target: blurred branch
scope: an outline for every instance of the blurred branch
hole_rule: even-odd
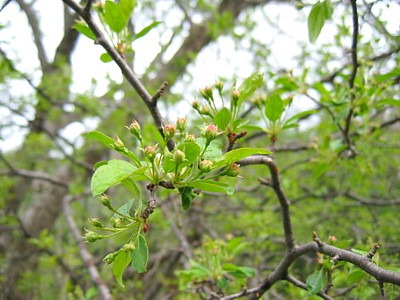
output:
[[[94,261],[95,261],[91,255],[88,251],[84,242],[81,236],[81,234],[74,220],[72,215],[72,211],[69,204],[72,198],[66,195],[63,199],[63,211],[65,215],[68,227],[69,227],[72,234],[76,242],[79,249],[79,252],[84,264],[87,268],[89,273],[92,280],[97,286],[101,295],[102,299],[107,300],[112,300],[113,298],[108,288],[103,281],[100,276],[99,272],[96,267]]]
[[[376,206],[395,206],[400,205],[400,199],[392,200],[377,200],[367,199],[354,194],[349,191],[348,191],[344,193],[344,196],[349,199],[353,200],[357,202],[361,205]]]
[[[305,283],[290,275],[287,275],[286,280],[289,282],[302,289],[307,290],[307,287]],[[325,293],[320,291],[316,294],[319,296],[323,299],[330,300],[332,300],[335,299],[329,296]]]

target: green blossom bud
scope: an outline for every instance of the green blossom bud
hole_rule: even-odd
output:
[[[128,128],[131,133],[139,139],[140,142],[142,140],[141,131],[140,133],[141,129],[139,123],[135,120],[133,120],[131,124],[130,124]]]
[[[132,242],[125,244],[121,249],[122,251],[127,252],[133,252],[135,249],[136,248],[134,243]]]
[[[117,135],[116,141],[115,139],[114,144],[114,149],[118,151],[124,151],[126,148],[124,144]]]
[[[111,219],[111,223],[114,228],[120,228],[122,224],[122,222],[121,218],[116,217],[112,217]]]
[[[100,200],[103,205],[109,208],[111,207],[110,199],[109,198],[106,194],[102,194],[100,197]]]
[[[218,135],[219,134],[218,131],[217,127],[215,125],[211,124],[211,125],[206,126],[203,131],[202,134],[203,137],[206,138],[207,142],[209,142],[215,139]]]
[[[173,154],[173,159],[175,163],[179,165],[181,163],[185,160],[185,153],[180,150],[175,150]]]
[[[89,221],[94,227],[101,228],[105,227],[104,225],[99,218],[90,217],[89,220]]]
[[[187,135],[185,138],[184,142],[195,142],[196,139],[194,135]]]
[[[201,115],[206,115],[211,116],[210,109],[210,107],[206,105],[203,105],[200,109],[199,111]]]
[[[113,263],[115,259],[118,254],[118,250],[117,252],[110,253],[103,258],[103,262],[107,264],[109,264]]]
[[[203,89],[200,89],[200,93],[203,98],[208,101],[208,100],[213,99],[213,94],[212,87],[208,85]]]
[[[233,177],[237,177],[239,175],[240,171],[240,166],[237,164],[233,163],[228,169],[225,174],[226,176]]]
[[[232,106],[237,106],[237,103],[240,96],[240,91],[238,90],[233,90],[231,94],[231,102]]]
[[[218,80],[215,84],[215,86],[219,92],[220,93],[221,93],[224,85],[223,82],[219,81]]]
[[[184,132],[186,128],[187,123],[187,119],[184,117],[180,118],[178,118],[176,123],[176,127],[180,132]]]
[[[195,99],[192,103],[192,107],[196,110],[199,110],[200,109],[200,105],[198,101],[196,100]]]
[[[89,242],[94,242],[100,239],[102,239],[105,237],[101,235],[100,235],[93,231],[87,230],[86,229],[86,233],[83,237],[83,240]]]
[[[147,159],[151,162],[153,162],[156,156],[156,148],[153,146],[147,146],[144,150],[144,154]]]
[[[201,171],[205,173],[209,172],[212,169],[213,165],[212,161],[208,160],[205,160],[201,161],[199,166]]]
[[[173,137],[174,137],[174,136],[176,132],[176,127],[174,125],[168,124],[166,125],[165,125],[163,129],[164,131],[165,139],[168,140]]]

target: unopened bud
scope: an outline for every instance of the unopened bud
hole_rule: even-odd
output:
[[[174,137],[174,136],[176,132],[176,127],[174,125],[168,124],[164,126],[164,131],[165,139],[168,140],[173,137]]]
[[[185,153],[180,150],[175,150],[173,154],[173,159],[175,163],[179,165],[181,163],[185,160]]]
[[[238,90],[233,90],[231,94],[231,102],[232,106],[237,106],[237,103],[240,96],[240,91]]]
[[[219,81],[218,80],[215,84],[215,86],[219,92],[220,93],[221,93],[224,85],[223,82]]]
[[[184,142],[195,142],[196,139],[194,135],[190,135],[190,134],[186,136]]]
[[[100,197],[100,200],[103,205],[107,207],[111,207],[110,199],[109,198],[106,194],[102,194]]]
[[[122,222],[121,218],[116,217],[112,217],[111,219],[111,223],[114,228],[120,228],[122,224]]]
[[[192,103],[192,107],[196,110],[199,110],[200,109],[200,105],[198,101],[196,100],[195,99]]]
[[[205,160],[201,161],[199,165],[200,169],[200,171],[204,172],[205,173],[209,172],[212,169],[213,165],[212,161],[208,160]]]
[[[89,220],[89,221],[94,227],[101,228],[105,227],[104,225],[99,218],[90,217]]]
[[[124,144],[121,139],[117,136],[116,141],[115,139],[113,146],[114,144],[114,149],[118,151],[122,151],[126,149],[125,145]]]
[[[186,128],[187,123],[187,119],[184,117],[180,118],[178,118],[176,123],[176,127],[180,132],[184,132]]]
[[[153,162],[156,155],[156,148],[153,146],[147,146],[144,150],[144,154],[147,159],[151,162]]]
[[[329,241],[333,243],[336,242],[337,238],[334,236],[330,235],[328,238]]]
[[[210,109],[211,108],[207,105],[203,105],[200,109],[199,111],[201,115],[206,115],[211,116]]]
[[[135,120],[133,120],[131,124],[130,124],[128,128],[131,133],[139,139],[140,142],[142,140],[141,131],[140,133],[141,129],[139,123]]]
[[[211,124],[211,125],[206,126],[202,133],[202,135],[205,139],[206,137],[207,142],[209,142],[213,140],[217,137],[219,133],[218,134],[218,129],[215,125]]]
[[[132,242],[125,244],[121,249],[122,251],[127,252],[133,252],[135,249],[136,248],[134,243]]]
[[[100,235],[93,231],[87,230],[86,229],[86,233],[83,237],[83,240],[89,242],[94,242],[100,239],[102,239],[105,237],[101,235]]]
[[[103,262],[107,264],[110,264],[114,262],[115,258],[118,254],[118,250],[117,252],[110,253],[103,258]]]
[[[205,88],[200,90],[200,93],[203,98],[208,101],[208,100],[213,99],[213,94],[212,87],[208,85]]]
[[[240,166],[237,164],[233,163],[226,172],[226,174],[224,175],[232,177],[237,177],[239,175],[240,171]]]

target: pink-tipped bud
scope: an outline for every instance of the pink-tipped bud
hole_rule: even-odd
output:
[[[208,85],[203,89],[200,89],[200,93],[203,98],[208,101],[208,100],[213,99],[213,94],[212,87]]]
[[[212,170],[213,165],[212,161],[208,160],[204,160],[202,161],[201,161],[199,165],[200,171],[205,173],[210,172],[211,168]]]
[[[176,131],[176,127],[174,125],[168,124],[164,126],[164,131],[165,139],[168,140],[175,136]]]
[[[196,110],[199,110],[200,109],[200,105],[198,101],[196,100],[195,99],[192,103],[192,107]]]
[[[240,91],[238,90],[233,90],[231,94],[231,103],[233,106],[237,106],[237,103],[240,96]]]
[[[187,123],[187,119],[184,117],[180,117],[182,118],[178,118],[176,123],[176,127],[180,132],[184,132],[186,128]]]
[[[206,115],[211,116],[210,107],[207,105],[203,105],[200,109],[199,111],[201,115]]]
[[[202,136],[209,142],[213,140],[217,137],[219,133],[218,134],[218,129],[215,125],[211,124],[211,125],[206,126],[202,133]]]
[[[173,159],[175,163],[179,165],[181,163],[185,160],[185,153],[180,150],[175,150],[173,154]]]
[[[218,80],[215,84],[215,86],[220,93],[222,92],[224,86],[223,82],[219,81]]]
[[[240,171],[240,166],[237,164],[233,163],[226,172],[225,176],[226,175],[230,177],[237,177],[239,175]]]
[[[151,162],[153,162],[155,158],[156,154],[156,148],[153,146],[146,146],[146,148],[144,150],[144,156]]]
[[[184,140],[184,142],[195,142],[196,139],[194,135],[189,134],[189,135],[186,136]]]

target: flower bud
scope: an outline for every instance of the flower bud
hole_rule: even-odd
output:
[[[240,91],[238,90],[233,90],[231,94],[231,105],[236,107],[237,105],[238,100],[240,96]]]
[[[207,142],[209,142],[215,139],[218,135],[219,134],[218,131],[217,127],[215,125],[211,124],[204,128],[203,133],[202,131],[202,135],[205,139],[206,137]]]
[[[195,142],[196,139],[195,136],[190,134],[191,135],[187,135],[185,138],[184,142]]]
[[[102,194],[100,197],[100,200],[103,205],[109,208],[111,207],[110,199],[109,198],[106,194]]]
[[[180,132],[184,132],[186,128],[187,123],[187,119],[184,117],[180,118],[178,118],[176,123],[176,127]]]
[[[199,110],[200,109],[200,105],[198,101],[196,100],[195,99],[192,103],[192,107],[196,110]]]
[[[212,169],[213,165],[212,161],[208,160],[205,160],[201,161],[199,165],[200,171],[206,173],[210,171]]]
[[[240,171],[240,166],[237,164],[233,163],[228,169],[225,174],[226,176],[233,177],[237,177],[239,175]]]
[[[338,239],[334,236],[330,235],[328,238],[328,239],[331,243],[335,243],[337,240]]]
[[[127,252],[132,252],[134,251],[136,247],[134,243],[132,242],[125,244],[121,249],[122,251]]]
[[[221,93],[224,85],[223,82],[219,81],[218,80],[215,84],[215,86],[219,92],[220,93]]]
[[[107,264],[109,264],[113,263],[115,259],[118,254],[118,250],[117,252],[110,253],[103,258],[103,262]]]
[[[153,162],[156,155],[156,148],[153,146],[147,146],[144,150],[144,154],[147,159],[151,162]]]
[[[124,151],[126,148],[124,144],[121,139],[117,136],[116,140],[115,140],[113,145],[115,150],[120,151]]]
[[[105,227],[104,225],[99,218],[90,217],[89,220],[89,221],[94,227],[101,228]]]
[[[180,150],[175,150],[173,154],[173,158],[174,162],[178,165],[184,161],[185,159],[185,153]]]
[[[203,98],[208,101],[208,100],[213,99],[213,94],[212,87],[208,85],[203,89],[200,89],[200,93]]]
[[[140,131],[141,129],[139,123],[135,120],[133,120],[131,124],[130,124],[128,128],[131,133],[139,139],[140,142],[142,139],[141,133]]]
[[[112,217],[111,219],[111,223],[114,228],[120,228],[122,224],[122,222],[121,218],[116,217]]]
[[[175,136],[176,131],[176,127],[174,125],[168,124],[164,126],[164,131],[165,139],[168,140]]]
[[[201,115],[206,115],[211,116],[210,109],[210,107],[206,105],[203,105],[200,109],[199,111]]]
[[[86,233],[83,237],[83,240],[89,242],[94,242],[100,239],[102,239],[105,237],[101,235],[100,235],[93,231],[87,230],[86,229]]]

